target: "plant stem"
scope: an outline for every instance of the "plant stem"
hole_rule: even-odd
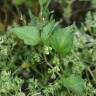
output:
[[[45,61],[48,66],[52,69],[53,69],[53,67],[47,60],[45,54],[43,54],[44,58]],[[60,79],[61,75],[59,72],[58,72],[55,73],[59,76]]]
[[[96,80],[92,72],[88,66],[88,71],[89,71],[94,81],[96,82]]]
[[[59,60],[61,65],[60,68],[62,73],[64,73],[64,68],[65,68],[64,64],[64,60],[62,56],[61,55],[60,53],[59,56]]]

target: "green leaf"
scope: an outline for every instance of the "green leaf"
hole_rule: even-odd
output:
[[[55,23],[56,22],[52,21],[50,22],[44,27],[42,32],[41,33],[41,37],[42,41],[45,45],[49,45],[50,41],[50,37],[52,34],[54,27]]]
[[[79,75],[76,75],[72,74],[72,75],[66,78],[64,78],[63,77],[62,82],[64,86],[65,87],[69,90],[73,91],[75,93],[80,96],[82,96],[83,92],[84,92],[86,87],[85,83],[81,78]]]
[[[20,4],[24,3],[25,0],[14,0],[14,2],[16,5],[20,5]]]
[[[26,5],[29,7],[35,6],[34,5],[34,3],[39,1],[37,0],[24,0],[26,1]]]
[[[37,45],[40,41],[40,33],[38,29],[36,28],[38,27],[28,26],[24,26],[22,27],[17,27],[10,30],[10,31],[15,33],[20,39],[24,40],[25,44],[32,45],[33,46]]]
[[[93,7],[96,8],[96,0],[92,0]]]
[[[62,29],[60,28],[54,32],[54,33],[51,40],[51,44],[52,48],[56,50],[56,51],[64,56],[65,56],[70,52],[73,47],[73,40],[74,36],[73,31],[73,26],[70,26]]]

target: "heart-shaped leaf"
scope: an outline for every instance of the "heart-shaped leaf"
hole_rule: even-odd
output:
[[[73,91],[75,93],[80,96],[82,96],[83,92],[85,91],[86,85],[84,81],[83,81],[79,75],[72,75],[74,74],[70,75],[69,77],[65,78],[62,79],[62,82],[64,86],[65,87],[69,90]]]
[[[71,26],[61,29],[60,28],[54,32],[54,33],[51,40],[51,45],[53,49],[54,49],[61,54],[65,56],[67,54],[70,52],[73,46],[73,40],[74,36],[73,31],[73,26]]]
[[[20,39],[24,40],[25,44],[32,45],[33,46],[37,45],[40,41],[40,33],[37,27],[29,26],[24,26],[22,27],[16,27],[11,29],[10,31],[16,34]]]

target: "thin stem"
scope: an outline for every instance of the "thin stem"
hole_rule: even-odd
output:
[[[39,72],[36,68],[32,68],[32,70],[36,72],[37,74],[43,78],[45,77],[40,73],[42,72]]]
[[[91,70],[90,69],[89,67],[88,70],[90,73],[90,74],[95,82],[96,82],[96,80]]]
[[[44,58],[45,61],[48,66],[52,69],[54,68],[47,60],[45,54],[43,54]],[[60,77],[61,77],[61,74],[58,72],[55,73]]]

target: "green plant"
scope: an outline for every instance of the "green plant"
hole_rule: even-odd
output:
[[[39,0],[40,6],[40,12],[38,15],[34,16],[32,13],[31,8],[38,0],[37,1],[33,0],[17,0],[13,2],[15,4],[20,16],[25,18],[25,16],[18,8],[22,5],[22,1],[24,5],[25,4],[29,11],[30,19],[31,17],[31,22],[25,23],[24,22],[23,26],[19,26],[15,21],[16,25],[12,25],[11,28],[8,32],[4,33],[0,33],[0,90],[0,96],[14,96],[12,95],[19,96],[66,96],[92,96],[96,95],[96,41],[96,24],[95,11],[94,14],[88,13],[84,24],[79,28],[78,28],[73,24],[63,28],[61,28],[61,22],[56,22],[52,17],[49,21],[49,16],[50,12],[48,12],[48,4],[50,0]],[[71,7],[72,0],[67,1],[65,0],[60,0],[60,2],[63,2],[65,7],[64,8],[67,12],[64,11],[64,15],[66,19],[70,18],[71,14],[70,11],[71,11],[70,7]],[[10,6],[9,10],[11,8],[11,4]],[[65,9],[67,8],[68,10]]]
[[[16,76],[13,80],[13,77],[12,77],[10,72],[3,71],[1,72],[0,81],[0,86],[1,90],[0,91],[0,95],[4,96],[11,95],[16,95],[16,94],[21,92],[21,86],[23,82],[22,80],[17,77]]]

